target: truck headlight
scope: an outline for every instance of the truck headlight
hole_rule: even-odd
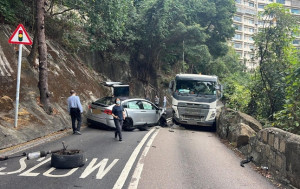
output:
[[[209,119],[214,119],[216,115],[216,113],[217,112],[213,111],[212,112]]]

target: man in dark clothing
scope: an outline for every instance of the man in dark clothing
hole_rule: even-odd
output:
[[[72,124],[73,134],[81,135],[80,131],[81,123],[81,115],[83,111],[82,106],[80,102],[80,100],[78,96],[76,96],[76,92],[73,90],[70,91],[71,96],[69,97],[67,101],[68,103],[68,111],[70,115],[72,120]],[[77,129],[75,125],[77,119],[78,122],[77,125]]]
[[[113,108],[112,111],[112,115],[114,119],[114,121],[116,128],[115,134],[115,138],[117,138],[117,135],[119,135],[119,141],[122,141],[122,135],[121,130],[122,132],[123,121],[125,118],[125,113],[123,107],[121,105],[120,99],[118,98],[115,100],[116,104]]]

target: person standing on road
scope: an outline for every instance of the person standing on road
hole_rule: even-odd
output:
[[[154,102],[157,107],[159,107],[159,99],[157,95],[155,97],[155,101]]]
[[[166,96],[164,96],[163,103],[163,109],[166,110],[166,106],[167,100]]]
[[[72,120],[72,124],[73,134],[81,135],[80,130],[81,124],[82,118],[81,120],[81,115],[83,112],[82,105],[81,105],[79,96],[76,96],[76,92],[73,90],[70,91],[71,96],[67,98],[69,99],[67,100],[68,106],[68,111],[70,115]],[[77,128],[76,125],[76,119],[78,123],[77,124]]]
[[[125,112],[123,106],[121,106],[121,102],[119,98],[116,98],[115,102],[116,104],[117,105],[113,106],[112,111],[112,116],[113,116],[116,129],[115,134],[115,138],[117,138],[117,134],[119,137],[119,141],[122,141],[122,135],[121,130],[122,132],[123,121],[125,118]]]

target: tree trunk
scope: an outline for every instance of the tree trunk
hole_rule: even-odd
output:
[[[38,86],[40,91],[40,101],[43,106],[44,110],[47,114],[51,114],[52,113],[52,109],[50,105],[49,97],[50,97],[48,89],[48,83],[47,54],[47,49],[45,37],[45,27],[44,23],[45,11],[45,0],[37,0],[37,22],[38,42],[39,62],[39,82]]]

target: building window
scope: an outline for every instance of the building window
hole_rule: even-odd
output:
[[[241,22],[242,18],[241,20],[241,16],[234,16],[234,20],[240,22]]]
[[[249,28],[249,32],[254,33],[254,28]]]
[[[269,2],[273,2],[273,0],[269,0]]]
[[[254,20],[250,19],[248,21],[249,24],[254,24]]]
[[[276,3],[285,4],[285,0],[276,0]]]
[[[239,31],[242,31],[242,26],[240,25],[234,24],[234,28]]]
[[[252,7],[254,7],[254,2],[249,2],[249,6]]]
[[[242,52],[238,51],[239,52],[236,52],[241,59],[242,56]]]
[[[236,39],[241,40],[241,34],[235,34],[234,39]]]
[[[300,10],[298,9],[291,9],[291,13],[294,14],[300,14]]]
[[[252,44],[250,44],[249,47],[251,50],[254,49],[254,45]]]
[[[294,40],[293,43],[295,45],[299,45],[300,44],[300,40]]]
[[[237,48],[241,49],[242,48],[242,44],[240,43],[234,43],[234,48]]]
[[[264,9],[264,6],[266,5],[262,4],[258,4],[258,8],[263,9]]]
[[[235,0],[235,2],[241,4],[241,0]]]

